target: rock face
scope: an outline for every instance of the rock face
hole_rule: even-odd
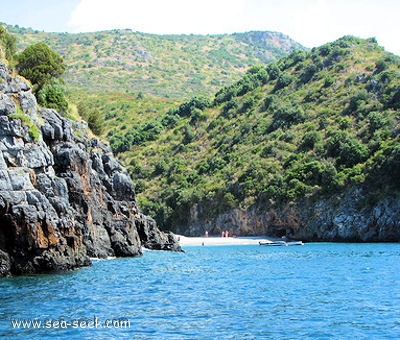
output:
[[[298,209],[298,227],[289,231],[294,237],[312,241],[337,241],[341,242],[345,241],[358,242],[400,242],[400,217],[398,209],[400,205],[400,196],[394,192],[387,195],[383,195],[375,201],[367,201],[373,197],[360,188],[354,187],[339,195],[322,199],[316,202],[306,204],[307,209]]]
[[[313,201],[304,200],[278,207],[273,204],[256,205],[247,210],[233,209],[214,217],[209,217],[199,205],[192,208],[191,217],[188,226],[177,226],[176,232],[193,236],[204,235],[206,230],[211,234],[220,234],[222,230],[229,230],[231,235],[259,235],[284,236],[305,241],[361,242],[400,242],[400,217],[399,213],[400,199],[400,194],[393,192],[375,196],[359,187],[352,187],[341,193]]]
[[[110,256],[141,256],[141,247],[166,250],[181,250],[173,234],[167,234],[160,231],[152,219],[140,213],[137,205],[133,184],[123,167],[113,156],[109,147],[97,139],[90,138],[85,122],[75,122],[60,116],[56,111],[49,109],[39,109],[29,86],[23,79],[12,76],[4,63],[0,62],[0,276],[71,269],[90,265],[90,257],[103,258]],[[41,130],[35,132],[37,125]]]

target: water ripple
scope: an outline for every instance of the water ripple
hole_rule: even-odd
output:
[[[188,247],[185,254],[162,252],[145,252],[144,257],[95,261],[92,267],[73,272],[12,278],[0,280],[1,301],[0,310],[0,336],[5,339],[17,336],[27,339],[49,338],[114,339],[124,338],[145,339],[294,339],[312,338],[321,339],[352,338],[366,339],[375,338],[400,338],[400,244],[337,244],[306,244],[302,247],[266,247],[252,246]],[[94,318],[102,320],[114,318],[127,318],[131,324],[129,329],[69,329],[12,330],[9,319],[22,318],[51,319],[64,318]]]

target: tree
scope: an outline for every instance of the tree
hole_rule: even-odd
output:
[[[17,72],[31,82],[39,104],[43,106],[53,108],[61,112],[65,112],[68,108],[68,103],[65,97],[65,90],[61,76],[66,70],[62,57],[52,50],[45,43],[37,43],[26,48],[22,53],[17,56]]]
[[[52,50],[44,43],[37,43],[26,48],[22,53],[17,56],[17,69],[20,74],[31,82],[36,92],[43,90],[44,86],[50,84],[55,79],[61,79],[62,74],[64,73],[66,69],[62,57]]]

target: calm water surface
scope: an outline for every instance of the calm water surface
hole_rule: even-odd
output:
[[[400,339],[400,244],[346,244],[316,243],[293,247],[238,246],[186,247],[184,253],[146,251],[143,257],[136,258],[95,261],[93,266],[73,272],[0,279],[0,338],[5,339],[12,338],[33,339],[238,339]],[[14,329],[11,322],[30,321],[42,322],[38,328]],[[115,327],[105,329],[103,325],[113,319]]]

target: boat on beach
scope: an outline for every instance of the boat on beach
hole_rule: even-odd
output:
[[[283,241],[273,241],[269,242],[261,241],[260,240],[259,245],[274,246],[290,246],[303,245],[305,244],[301,241],[285,241],[281,240]]]

